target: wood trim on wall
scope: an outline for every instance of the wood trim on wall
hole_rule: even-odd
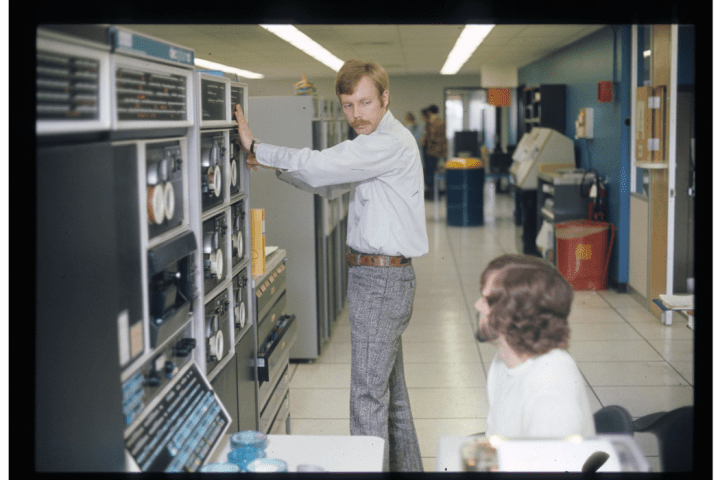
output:
[[[655,299],[661,294],[665,294],[667,290],[666,280],[668,247],[667,233],[668,229],[668,187],[669,175],[667,170],[650,170],[650,203],[649,266],[649,300]],[[667,109],[670,83],[671,25],[654,25],[653,30],[653,45],[652,80],[653,86],[666,86],[666,118],[668,113]],[[669,131],[669,122],[666,121],[662,162],[667,162]],[[654,303],[649,302],[650,310],[657,318],[661,318],[661,310]]]

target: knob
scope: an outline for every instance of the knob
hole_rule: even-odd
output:
[[[163,280],[173,282],[182,278],[182,274],[179,271],[177,272],[164,271],[163,274]]]
[[[168,361],[166,361],[164,366],[164,370],[166,375],[168,379],[172,379],[175,374],[176,374],[178,370],[177,366],[174,362]]]
[[[144,384],[146,386],[152,387],[156,387],[159,386],[160,382],[160,377],[159,373],[155,370],[153,368],[147,375],[145,379]]]
[[[181,345],[176,345],[173,352],[174,356],[179,357],[185,357],[189,354],[191,349],[189,347]]]
[[[196,345],[196,340],[192,338],[183,338],[175,345],[174,350],[174,356],[179,357],[183,357],[187,356],[190,352]]]

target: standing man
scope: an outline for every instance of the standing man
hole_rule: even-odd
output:
[[[349,249],[348,299],[352,347],[350,399],[350,431],[352,435],[372,435],[385,439],[384,470],[389,471],[422,471],[422,458],[411,412],[404,374],[401,336],[410,321],[416,285],[412,259],[428,253],[423,191],[423,174],[418,146],[412,133],[389,112],[389,79],[384,69],[377,64],[358,60],[348,60],[339,71],[336,80],[336,91],[348,122],[359,136],[322,151],[289,148],[265,144],[253,138],[239,105],[236,110],[239,134],[243,147],[255,155],[248,155],[247,168],[262,166],[277,168],[280,177],[291,176],[294,185],[302,184],[309,189],[350,183],[352,187],[348,216],[347,245]]]
[[[424,173],[426,189],[425,194],[426,198],[433,198],[434,177],[439,161],[447,157],[447,140],[445,123],[438,114],[439,110],[435,104],[427,108],[428,118],[426,125],[426,131],[422,141],[425,151],[425,169]]]

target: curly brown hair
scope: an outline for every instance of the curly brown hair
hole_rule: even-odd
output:
[[[534,356],[546,353],[556,348],[567,348],[570,330],[567,322],[574,294],[571,286],[555,267],[541,259],[526,255],[515,255],[509,254],[497,258],[490,262],[481,275],[480,282],[481,291],[485,291],[485,286],[491,277],[490,293],[485,297],[490,309],[488,325],[504,336],[510,347],[517,352]]]

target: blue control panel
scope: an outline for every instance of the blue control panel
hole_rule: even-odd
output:
[[[152,407],[141,421],[126,435],[125,444],[127,450],[141,471],[146,472],[195,472],[209,457],[230,425],[231,419],[193,360],[166,386],[161,395],[157,396]]]

